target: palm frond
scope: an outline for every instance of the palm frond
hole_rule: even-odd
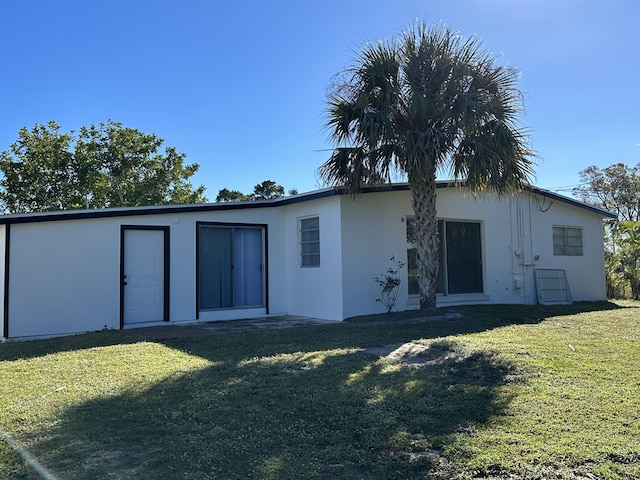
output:
[[[431,172],[449,165],[456,179],[467,179],[473,189],[492,188],[500,192],[518,188],[527,183],[533,172],[533,154],[529,148],[528,138],[517,127],[516,118],[522,111],[522,95],[517,88],[518,73],[515,69],[500,65],[496,56],[483,50],[477,37],[465,38],[443,25],[430,26],[420,23],[402,33],[396,40],[365,44],[353,63],[330,92],[325,124],[337,148],[320,170],[327,181],[342,183],[357,190],[371,177],[387,179],[394,168],[411,177],[422,172]]]
[[[358,147],[341,147],[334,150],[331,156],[319,169],[319,174],[331,184],[345,187],[352,195],[356,195],[366,186],[389,182],[391,177],[391,171],[393,167],[393,148],[387,145],[372,151]]]
[[[526,147],[527,143],[524,138],[524,133],[519,130],[510,127],[501,122],[495,120],[486,124],[472,136],[468,136],[461,142],[452,156],[451,170],[454,179],[464,179],[467,186],[474,192],[490,189],[500,194],[515,192],[530,184],[534,172],[533,168],[534,163],[531,158],[536,155]]]

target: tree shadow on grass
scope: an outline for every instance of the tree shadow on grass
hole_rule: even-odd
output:
[[[441,468],[441,452],[460,447],[465,434],[503,414],[510,401],[509,388],[502,388],[520,378],[514,366],[491,351],[466,352],[454,343],[442,343],[441,337],[484,331],[507,325],[536,323],[550,317],[621,308],[612,302],[580,303],[565,307],[491,306],[460,307],[461,319],[394,323],[372,326],[356,322],[279,330],[156,340],[170,349],[212,361],[210,366],[200,370],[181,371],[178,366],[163,380],[148,387],[110,394],[60,411],[60,415],[26,433],[21,439],[62,478],[409,478],[420,477]],[[124,331],[110,331],[74,337],[1,345],[0,359],[27,358],[95,347],[148,341],[143,334]],[[415,365],[400,364],[365,352],[373,345],[405,344],[419,339],[425,347]]]
[[[125,331],[115,330],[105,330],[103,331],[45,339],[20,341],[12,341],[4,343],[0,343],[0,361],[12,361],[22,359],[24,360],[68,351],[75,351],[84,349],[117,345],[139,342],[141,338],[129,334]]]
[[[415,318],[423,316],[419,311],[411,311],[355,317],[344,322],[328,325],[311,327],[319,330],[334,331],[337,345],[341,343],[340,339],[355,327],[365,327],[368,331],[360,337],[365,341],[370,341],[377,335],[382,342],[386,337],[400,333],[392,329],[391,333],[383,326],[392,326],[411,332],[422,332],[426,338],[459,334],[474,333],[510,325],[539,323],[549,317],[571,315],[579,313],[637,307],[622,306],[612,302],[577,302],[567,306],[513,305],[477,305],[442,309],[460,314],[461,318],[428,320],[417,323]],[[77,335],[39,340],[0,343],[0,361],[9,361],[33,358],[56,353],[99,347],[135,343],[140,341],[156,339],[146,335],[143,328],[135,331],[125,330],[108,330]],[[177,329],[198,329],[198,325],[180,327],[168,326]],[[291,331],[302,328],[294,327]],[[169,333],[166,338],[173,338]]]
[[[453,342],[436,341],[426,345],[414,364],[398,363],[353,347],[354,338],[343,338],[342,347],[317,348],[318,339],[299,337],[294,343],[270,331],[252,335],[237,335],[221,345],[214,336],[168,341],[164,345],[215,361],[215,365],[195,372],[178,372],[147,389],[94,400],[64,411],[52,428],[42,430],[32,448],[62,478],[195,478],[256,479],[419,478],[438,468],[442,451],[456,434],[501,414],[511,398],[499,387],[514,380],[515,366],[488,351],[466,352]],[[312,336],[318,330],[299,329]],[[403,335],[393,337],[402,341]]]

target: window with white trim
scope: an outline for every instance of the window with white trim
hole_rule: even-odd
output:
[[[581,227],[553,226],[553,252],[554,256],[583,256],[583,232]]]
[[[320,239],[319,216],[304,218],[299,220],[300,244],[300,267],[320,267]]]

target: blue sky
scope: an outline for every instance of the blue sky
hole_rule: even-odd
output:
[[[54,119],[67,131],[112,119],[147,133],[155,133],[187,156],[187,161],[201,164],[193,184],[204,184],[212,201],[221,187],[250,192],[255,184],[267,178],[302,192],[320,187],[314,171],[327,159],[331,145],[323,126],[326,92],[332,78],[351,62],[358,47],[367,41],[392,36],[419,18],[431,23],[442,22],[460,31],[463,36],[479,35],[485,48],[500,55],[503,63],[519,68],[526,112],[521,122],[530,130],[535,151],[539,154],[535,184],[553,191],[579,183],[579,171],[593,164],[603,167],[619,161],[635,166],[640,160],[640,64],[638,60],[640,3],[636,0],[344,0],[300,1],[112,0],[103,2],[66,0],[25,0],[4,2],[0,9],[0,54],[3,70],[0,80],[0,150],[7,150],[21,128]]]

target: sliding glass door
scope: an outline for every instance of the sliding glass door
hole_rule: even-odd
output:
[[[440,220],[438,224],[438,231],[439,267],[436,290],[438,294],[450,295],[454,294],[483,293],[483,270],[482,261],[481,226],[479,222]],[[417,264],[417,251],[415,245],[415,218],[407,217],[407,252],[408,290],[410,295],[419,295]]]
[[[264,306],[264,267],[263,262],[264,228],[247,226],[227,226],[204,224],[198,224],[198,261],[197,265],[198,287],[198,310]]]
[[[254,306],[263,304],[263,289],[262,228],[234,228],[233,233],[233,306]]]
[[[483,293],[482,271],[481,240],[480,224],[475,222],[439,221],[440,255],[440,264],[437,282],[437,292],[444,294]]]

